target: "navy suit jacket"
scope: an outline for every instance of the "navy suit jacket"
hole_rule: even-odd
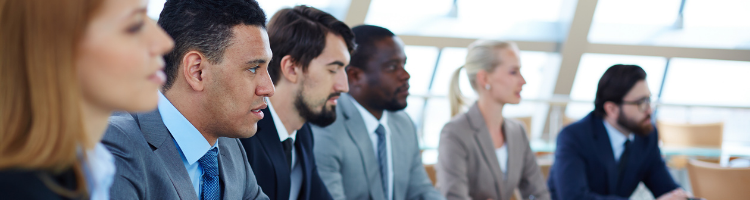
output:
[[[635,135],[634,140],[630,147],[629,160],[621,181],[618,172],[618,165],[614,158],[611,142],[604,126],[602,118],[595,116],[592,112],[583,119],[564,128],[557,137],[557,147],[555,153],[555,162],[550,171],[548,183],[552,199],[565,200],[570,199],[581,200],[628,199],[641,181],[650,189],[654,196],[658,197],[679,187],[674,181],[669,173],[663,160],[658,145],[658,134],[656,129],[646,136]]]
[[[259,184],[263,190],[271,199],[282,200],[288,200],[291,186],[290,171],[279,136],[269,109],[267,108],[262,110],[265,117],[257,123],[258,130],[255,136],[248,138],[240,139],[247,153],[248,160],[256,175]],[[302,168],[303,173],[301,189],[298,198],[302,200],[318,200],[333,199],[319,176],[315,162],[313,151],[313,138],[311,129],[309,124],[305,123],[297,133],[294,145],[297,155],[298,161]]]

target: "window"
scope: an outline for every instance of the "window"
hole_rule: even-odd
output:
[[[596,43],[607,43],[644,45],[738,49],[750,49],[750,19],[750,1],[738,0],[687,0],[684,5],[683,18],[678,17],[682,0],[662,0],[658,1],[640,0],[621,1],[617,0],[599,0],[589,36],[590,41]]]
[[[558,24],[562,0],[526,0],[522,1],[506,0],[411,0],[407,1],[399,0],[372,0],[365,23],[387,27],[397,34],[473,38],[499,38],[519,40],[530,40],[559,41],[562,34]]]
[[[730,61],[697,59],[681,58],[672,58],[664,87],[664,93],[661,101],[665,103],[680,104],[717,105],[734,106],[750,106],[750,77],[750,62]]]
[[[292,7],[298,5],[306,5],[311,6],[329,13],[338,19],[343,20],[346,16],[350,0],[257,0],[260,6],[264,11],[268,20],[280,9]],[[148,16],[157,20],[166,0],[150,0],[148,7]]]

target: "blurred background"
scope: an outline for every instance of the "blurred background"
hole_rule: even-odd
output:
[[[515,41],[521,49],[521,71],[527,82],[521,94],[523,99],[519,105],[505,105],[504,116],[518,119],[526,123],[533,149],[539,155],[540,164],[548,162],[554,149],[555,137],[562,127],[583,117],[592,111],[597,82],[606,69],[615,64],[636,64],[644,68],[648,74],[647,82],[653,94],[654,116],[662,135],[662,152],[673,170],[673,176],[689,190],[690,186],[685,166],[685,158],[713,159],[727,166],[732,156],[750,156],[750,108],[750,1],[745,0],[280,0],[257,0],[270,18],[278,9],[304,4],[326,11],[353,27],[362,24],[378,25],[390,29],[404,41],[411,87],[406,110],[418,128],[424,163],[429,165],[437,162],[437,148],[440,130],[450,119],[449,101],[446,97],[451,73],[463,64],[467,45],[477,39],[494,39]],[[149,15],[156,20],[165,0],[150,0]],[[462,75],[461,86],[466,96],[475,98],[466,76]]]

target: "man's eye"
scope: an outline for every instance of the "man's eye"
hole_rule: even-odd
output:
[[[258,66],[248,69],[249,71],[255,74],[257,69],[261,67],[259,66]]]

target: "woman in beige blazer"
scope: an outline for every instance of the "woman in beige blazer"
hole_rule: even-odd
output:
[[[501,113],[505,104],[519,104],[522,87],[526,82],[520,73],[519,51],[514,43],[497,41],[480,40],[470,44],[465,65],[455,71],[451,83],[450,94],[452,115],[457,115],[464,101],[458,86],[460,70],[465,69],[471,84],[479,98],[466,112],[455,117],[442,129],[439,145],[439,155],[437,167],[437,187],[447,199],[509,200],[513,194],[515,189],[519,189],[523,199],[550,199],[550,195],[533,153],[530,148],[522,122],[504,118]]]

